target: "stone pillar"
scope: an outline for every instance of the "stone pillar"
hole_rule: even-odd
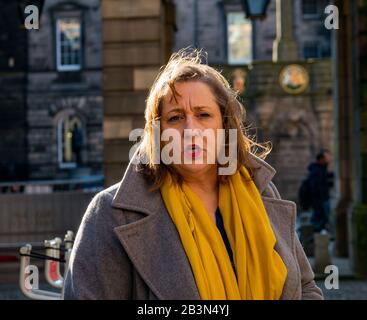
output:
[[[173,28],[174,24],[174,6],[170,0],[102,0],[103,60],[104,131],[104,163],[105,183],[106,187],[121,180],[129,159],[129,151],[133,143],[128,140],[130,131],[135,128],[144,128],[144,115],[145,101],[148,91],[162,64],[166,63],[171,53]]]
[[[339,201],[336,208],[336,255],[346,257],[352,253],[349,247],[351,235],[350,222],[353,206],[353,172],[355,167],[353,165],[353,136],[352,132],[353,124],[353,72],[352,41],[350,40],[352,35],[352,25],[349,7],[345,1],[340,0],[335,3],[339,9],[339,17],[340,25],[345,26],[335,31],[335,48],[334,57],[336,80],[336,86],[335,90],[336,100],[337,138],[336,144],[337,148],[336,153],[336,162],[338,170],[337,176],[339,184]]]
[[[353,235],[352,239],[353,259],[353,270],[358,276],[367,277],[367,93],[367,33],[367,1],[358,1],[353,8],[353,13],[358,24],[354,33],[358,35],[357,39],[351,40],[357,42],[356,47],[356,56],[354,60],[356,73],[355,82],[356,92],[357,99],[353,109],[354,113],[354,117],[357,124],[354,128],[353,139],[355,147],[355,163],[358,167],[355,184],[357,193],[356,196],[357,202],[353,209],[352,218],[352,227]]]
[[[339,255],[345,256],[349,255],[353,270],[357,276],[367,276],[367,202],[366,165],[367,161],[366,128],[367,100],[365,92],[367,87],[366,64],[366,35],[367,7],[366,3],[355,0],[348,1],[336,0],[335,3],[339,9],[340,28],[336,33],[335,67],[336,73],[336,92],[338,128],[338,158],[340,193],[340,198],[337,210],[337,223],[336,248]]]
[[[326,234],[315,233],[314,236],[314,242],[315,260],[314,269],[315,273],[323,274],[325,270],[326,266],[330,265],[331,264],[331,260],[329,252],[329,236],[330,235]]]
[[[273,44],[273,62],[288,61],[294,61],[298,59],[298,53],[297,44],[294,39],[293,32],[293,0],[276,0],[276,38]]]

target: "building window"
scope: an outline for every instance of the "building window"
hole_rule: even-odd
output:
[[[319,16],[319,12],[317,2],[317,0],[302,0],[302,12],[303,16],[307,18],[310,17],[317,17]]]
[[[84,133],[83,126],[81,120],[77,117],[73,115],[68,115],[59,120],[57,124],[57,134],[58,156],[58,162],[60,168],[75,168],[82,164],[82,151],[84,144]]]
[[[319,43],[315,42],[311,42],[309,43],[305,43],[303,49],[303,51],[304,59],[317,58],[321,58],[321,49]]]
[[[81,69],[82,44],[81,43],[81,22],[80,18],[74,17],[65,17],[61,18],[56,18],[56,49],[57,71],[77,71]]]
[[[228,12],[227,15],[227,41],[228,63],[231,64],[249,64],[253,61],[252,46],[252,24],[250,20],[246,19],[243,12]]]

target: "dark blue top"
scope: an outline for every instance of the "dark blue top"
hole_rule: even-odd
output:
[[[216,213],[216,224],[222,236],[222,238],[226,247],[231,263],[234,270],[235,272],[235,265],[233,259],[233,255],[231,247],[225,230],[223,221],[219,208],[217,208]]]

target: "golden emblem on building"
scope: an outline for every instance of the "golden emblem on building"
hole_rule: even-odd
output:
[[[293,64],[286,66],[282,69],[280,73],[279,80],[281,86],[287,93],[294,94],[299,94],[305,91],[309,84],[309,77],[308,72],[303,66],[296,64]]]

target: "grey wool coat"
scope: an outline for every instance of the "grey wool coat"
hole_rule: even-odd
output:
[[[140,172],[139,173],[131,163],[120,182],[98,193],[89,204],[77,233],[63,290],[63,299],[139,299],[156,300],[161,299],[176,300],[199,300],[200,296],[194,278],[190,264],[181,242],[178,232],[167,211],[159,191],[155,192],[148,191],[150,186]],[[281,299],[323,299],[322,291],[316,286],[313,273],[295,231],[296,207],[294,202],[282,200],[275,186],[271,181],[276,171],[265,161],[251,154],[250,159],[252,164],[259,169],[254,172],[254,181],[260,193],[277,240],[275,248],[286,265],[288,272]]]

